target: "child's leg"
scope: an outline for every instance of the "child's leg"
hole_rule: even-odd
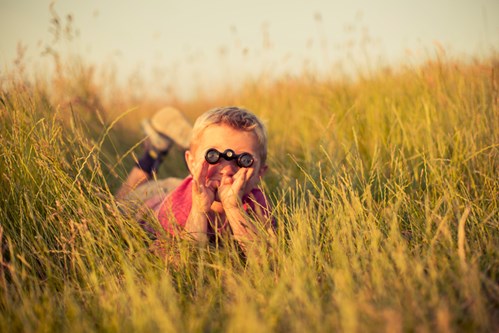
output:
[[[119,189],[116,194],[116,199],[122,199],[126,197],[129,193],[153,178],[153,173],[156,173],[163,159],[168,153],[169,146],[165,150],[159,151],[159,152],[152,148],[148,148],[142,157],[138,162],[135,167],[133,167],[127,178],[123,184]]]
[[[148,136],[148,140],[146,143],[146,150],[143,156],[139,160],[137,164],[131,171],[124,183],[116,193],[116,198],[121,199],[125,198],[129,193],[141,185],[152,179],[153,174],[156,173],[162,161],[174,143],[183,148],[187,148],[190,136],[191,126],[183,114],[177,109],[171,107],[167,107],[158,111],[151,119],[147,119],[142,122],[143,130]]]
[[[134,167],[129,174],[126,180],[121,186],[116,193],[115,197],[120,200],[125,198],[129,193],[139,186],[143,184],[148,181],[150,176],[145,172],[138,167]]]

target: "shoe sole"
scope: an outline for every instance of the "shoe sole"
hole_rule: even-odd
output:
[[[152,142],[164,141],[165,137],[171,139],[179,146],[184,149],[189,148],[192,129],[192,126],[186,118],[178,109],[171,107],[166,107],[156,112],[151,119],[147,119],[142,122],[142,124],[144,131],[150,138]]]

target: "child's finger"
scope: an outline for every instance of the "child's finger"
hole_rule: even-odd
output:
[[[244,168],[242,168],[238,170],[238,171],[233,177],[234,180],[233,185],[234,186],[239,189],[240,189],[244,186],[248,179],[247,177],[248,169]]]
[[[253,168],[248,168],[250,169],[246,169],[245,180],[246,182],[249,181],[249,180],[253,175],[255,171],[255,169]]]
[[[208,168],[208,164],[204,160],[203,163],[197,164],[194,171],[193,178],[198,188],[198,192],[199,192],[205,188]]]
[[[221,184],[222,183],[224,185],[229,185],[233,184],[234,180],[234,177],[231,177],[223,175],[222,178]]]
[[[200,163],[196,165],[195,170],[193,177],[197,179],[200,183],[204,183],[204,179],[206,178],[207,168],[205,165],[205,163]]]

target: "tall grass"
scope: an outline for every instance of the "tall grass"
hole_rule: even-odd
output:
[[[158,255],[143,230],[113,199],[113,192],[125,176],[141,138],[136,119],[148,114],[159,101],[115,99],[106,100],[98,93],[105,82],[98,82],[84,65],[73,76],[59,77],[59,84],[28,83],[18,78],[3,82],[0,98],[0,245],[0,332],[33,331],[145,331],[318,332],[415,331],[421,332],[488,331],[498,330],[499,304],[499,233],[498,108],[499,58],[495,57],[468,62],[441,58],[430,59],[421,66],[382,71],[353,81],[318,80],[311,74],[284,78],[264,87],[250,82],[238,93],[218,97],[215,103],[245,105],[266,120],[270,134],[269,173],[264,184],[275,207],[274,215],[279,225],[277,241],[271,248],[256,246],[245,261],[232,246],[199,248],[189,243],[165,241],[163,252]],[[178,103],[192,118],[214,104],[213,99]],[[176,151],[161,175],[173,172],[183,176],[186,171]]]

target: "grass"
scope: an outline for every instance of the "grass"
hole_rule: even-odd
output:
[[[140,149],[141,136],[136,121],[168,101],[127,99],[125,91],[116,90],[111,99],[99,93],[106,83],[95,80],[91,68],[80,64],[63,76],[61,71],[53,82],[26,82],[18,72],[3,78],[0,100],[0,245],[0,332],[108,331],[227,332],[379,332],[415,331],[419,332],[494,331],[499,328],[499,233],[498,108],[499,60],[496,56],[470,61],[434,58],[421,65],[380,71],[353,81],[318,79],[311,74],[283,78],[265,86],[249,82],[239,92],[210,100],[176,101],[192,118],[214,105],[233,104],[246,106],[267,121],[269,132],[269,173],[264,184],[274,205],[279,228],[277,243],[270,249],[258,245],[246,261],[232,248],[199,248],[184,242],[167,242],[165,257],[154,255],[148,238],[131,217],[122,213],[112,196],[133,162],[133,154]],[[176,150],[160,174],[186,175],[180,152]]]

